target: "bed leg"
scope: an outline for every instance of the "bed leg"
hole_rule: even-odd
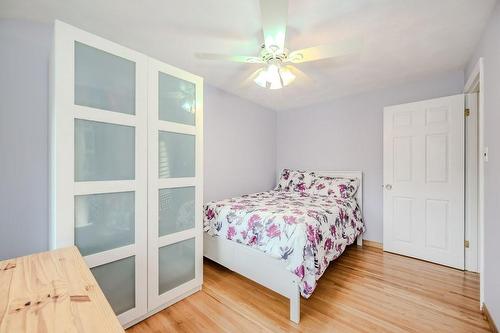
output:
[[[363,244],[362,234],[360,234],[357,238],[357,246],[362,246]]]
[[[290,297],[290,320],[295,323],[299,325],[300,317],[300,292],[299,287],[296,281],[293,282],[296,291],[295,294]]]

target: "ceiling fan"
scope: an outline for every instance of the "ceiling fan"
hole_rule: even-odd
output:
[[[262,44],[259,56],[236,56],[207,53],[197,53],[196,57],[207,60],[220,60],[244,63],[261,64],[265,65],[253,74],[255,83],[262,87],[270,89],[279,89],[293,82],[297,73],[303,73],[291,64],[297,64],[353,54],[358,52],[361,48],[362,44],[360,39],[352,39],[329,45],[323,45],[301,49],[289,52],[285,45],[285,41],[288,11],[288,0],[260,0],[260,7],[262,16],[264,43]]]

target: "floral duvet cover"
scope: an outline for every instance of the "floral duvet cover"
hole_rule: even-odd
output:
[[[319,196],[298,192],[276,191],[262,192],[216,202],[210,202],[205,206],[204,217],[204,229],[209,235],[222,237],[257,249],[267,254],[285,261],[288,269],[300,278],[300,289],[302,297],[309,298],[316,286],[316,281],[320,278],[331,261],[340,256],[348,245],[353,243],[358,235],[365,230],[360,209],[355,199],[340,199],[327,196]]]

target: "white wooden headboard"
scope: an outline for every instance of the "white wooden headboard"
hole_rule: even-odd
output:
[[[300,170],[306,172],[314,172],[318,176],[335,177],[340,178],[344,178],[359,179],[359,186],[358,190],[356,194],[356,199],[361,210],[363,216],[363,175],[362,171],[322,171]],[[282,172],[280,171],[278,175],[278,181],[279,183],[279,178]]]

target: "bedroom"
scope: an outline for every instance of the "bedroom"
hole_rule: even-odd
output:
[[[78,322],[80,331],[168,331],[221,332],[245,331],[364,332],[381,331],[456,332],[496,331],[500,321],[499,223],[497,139],[500,68],[500,4],[494,0],[381,0],[328,0],[168,1],[125,2],[102,1],[4,0],[0,2],[0,88],[0,163],[2,184],[0,194],[0,331],[61,331]],[[49,269],[34,262],[71,245],[78,246],[77,261],[96,292],[60,290],[47,281],[27,287],[29,271]],[[67,310],[61,321],[50,321],[59,308]],[[52,296],[42,301],[38,288]],[[92,312],[99,301],[106,311]],[[34,260],[27,272],[20,269],[30,261]],[[78,277],[66,283],[83,282]],[[94,320],[83,320],[93,312]]]

